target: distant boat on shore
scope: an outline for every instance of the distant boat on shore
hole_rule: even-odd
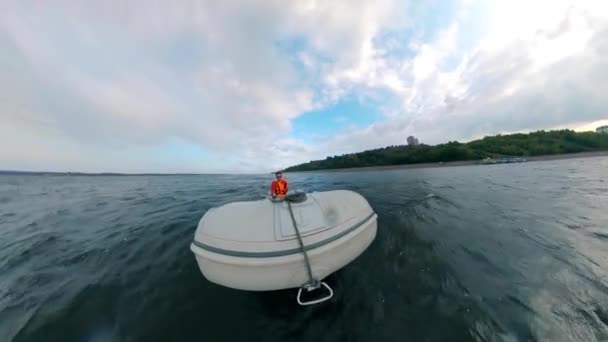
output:
[[[498,158],[496,159],[488,157],[480,161],[480,164],[486,165],[501,164],[513,163],[517,163],[528,162],[527,158],[523,157],[508,157]]]

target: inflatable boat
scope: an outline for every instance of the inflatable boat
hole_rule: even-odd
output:
[[[199,222],[191,247],[202,274],[211,282],[231,288],[254,291],[266,291],[302,287],[314,280],[319,281],[348,264],[360,255],[374,240],[377,230],[377,216],[365,198],[353,191],[340,190],[324,192],[316,192],[289,197],[284,200],[274,201],[268,198],[256,201],[230,203],[207,211]]]

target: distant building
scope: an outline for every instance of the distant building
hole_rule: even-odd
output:
[[[419,143],[418,139],[413,136],[409,136],[407,139],[407,144],[410,146],[414,146],[419,145]]]
[[[596,129],[596,133],[601,134],[608,134],[608,125],[603,125],[605,126],[601,126]]]

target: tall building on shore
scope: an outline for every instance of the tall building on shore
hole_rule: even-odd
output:
[[[410,146],[415,146],[419,145],[419,143],[418,139],[413,136],[409,136],[407,139],[407,144]]]
[[[608,125],[603,125],[605,126],[601,126],[596,129],[596,133],[601,134],[608,134]]]

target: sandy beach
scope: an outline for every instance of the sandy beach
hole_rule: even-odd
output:
[[[407,164],[396,165],[376,166],[352,168],[330,169],[307,171],[293,171],[288,173],[309,172],[333,172],[374,171],[381,170],[404,169],[433,168],[450,167],[467,166],[471,165],[488,166],[488,165],[479,164],[480,160],[473,160],[471,161],[460,161],[437,163],[429,163]],[[586,152],[566,154],[536,156],[526,157],[528,162],[543,161],[567,159],[586,158],[608,156],[608,151],[597,151],[595,152]]]

